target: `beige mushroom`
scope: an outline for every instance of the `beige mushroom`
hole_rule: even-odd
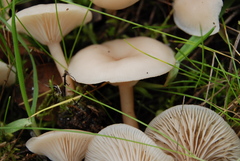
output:
[[[195,156],[204,160],[214,161],[227,160],[232,161],[236,161],[240,156],[240,140],[232,129],[218,114],[211,110],[207,108],[201,106],[195,105],[179,105],[171,108],[165,111],[152,120],[149,125],[154,128],[155,128],[177,142],[181,145],[187,149],[181,147],[172,141],[147,127],[145,132],[148,136],[154,140],[157,145],[163,147],[177,151],[187,154]],[[177,154],[179,153],[165,151],[166,153],[172,155],[176,160],[183,161],[190,161],[197,160],[183,154]]]
[[[1,61],[0,62],[0,86],[3,85],[9,86],[15,83],[16,79],[16,72],[15,74],[16,70],[15,67],[12,66],[12,67]]]
[[[123,9],[128,7],[139,1],[140,0],[91,0],[94,4],[98,6],[106,9],[115,10]]]
[[[68,67],[67,63],[64,56],[62,49],[60,45],[60,41],[62,40],[62,36],[66,35],[72,30],[78,26],[85,23],[89,22],[92,18],[92,14],[86,9],[82,7],[70,4],[63,4],[58,3],[54,4],[43,4],[30,7],[20,11],[20,12],[16,13],[16,27],[18,32],[29,34],[35,39],[41,43],[48,46],[49,49],[52,56],[53,57],[59,72],[62,77],[65,71]],[[74,89],[74,85],[70,77],[67,75],[67,83],[70,88]],[[71,95],[72,91],[67,88],[66,93]],[[8,22],[11,26],[11,19],[9,19]]]
[[[172,157],[165,154],[161,149],[157,148],[155,143],[145,134],[141,131],[131,126],[124,124],[114,124],[116,125],[111,125],[103,129],[99,132],[100,136],[96,135],[89,145],[86,154],[85,161],[173,161]]]
[[[122,112],[123,112],[135,118],[136,118],[134,110],[133,87],[137,82],[138,80],[158,76],[166,73],[172,69],[172,64],[174,64],[175,60],[173,52],[169,47],[162,43],[154,39],[146,37],[136,37],[134,38],[129,38],[125,40],[115,40],[104,43],[100,45],[92,45],[79,51],[72,59],[69,65],[69,73],[74,77],[77,82],[88,84],[93,84],[103,82],[109,82],[115,85],[118,85],[120,93],[121,105]],[[138,125],[136,121],[124,115],[123,118],[123,122],[138,128]]]
[[[80,133],[84,131],[76,130],[70,130],[74,132],[54,131],[47,132],[37,137],[32,138],[27,141],[26,146],[28,149],[34,153],[47,156],[50,159],[54,161],[82,161],[82,160],[85,156],[85,155],[89,142],[93,139],[94,135]]]
[[[219,16],[221,9],[223,5],[223,1],[221,0],[194,0],[196,1],[190,0],[174,0],[173,5],[174,13],[173,17],[176,24],[180,29],[191,35],[200,36],[204,35],[205,34],[210,31],[214,26],[215,28],[211,34],[213,35],[219,31]]]

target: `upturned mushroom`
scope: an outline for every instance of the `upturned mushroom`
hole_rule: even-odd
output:
[[[79,133],[83,131],[77,130],[71,130],[74,132],[54,131],[47,132],[37,137],[33,137],[27,141],[26,146],[28,149],[34,153],[41,155],[47,156],[50,160],[57,161],[82,161],[82,160],[85,156],[85,155],[89,142],[93,139],[94,135]]]
[[[86,9],[82,7],[70,4],[63,4],[58,3],[54,4],[43,4],[30,7],[20,11],[16,15],[16,27],[18,32],[20,32],[31,35],[35,39],[44,45],[47,45],[54,60],[60,74],[63,77],[65,70],[67,70],[68,66],[61,47],[60,42],[64,36],[68,34],[73,29],[82,24],[89,22],[92,18],[92,14]],[[66,79],[69,87],[73,89],[74,85],[70,77],[68,75]],[[73,92],[67,88],[66,94],[70,94]],[[12,18],[7,21],[11,25]]]
[[[0,62],[0,75],[1,73],[0,80],[0,86],[5,85],[5,86],[9,86],[13,84],[14,84],[14,83],[16,80],[16,75],[15,71],[16,71],[15,67],[12,66],[12,67],[1,61]]]
[[[75,79],[78,83],[93,84],[100,83],[105,81],[118,86],[120,93],[121,108],[122,112],[136,118],[134,110],[134,103],[133,86],[139,81],[137,80],[158,76],[166,73],[172,69],[175,62],[174,54],[171,48],[160,42],[154,39],[146,37],[136,37],[134,38],[129,38],[125,40],[120,40],[120,39],[107,42],[100,45],[92,45],[81,50],[73,57],[69,65],[69,72]],[[138,125],[136,121],[124,115],[123,116],[123,122],[138,128]]]
[[[194,0],[196,1],[188,0],[174,0],[173,4],[173,8],[174,12],[173,17],[176,24],[180,29],[187,33],[191,35],[197,36],[201,36],[205,34],[210,31],[213,27],[215,27],[212,33],[211,32],[212,35],[218,32],[219,30],[219,16],[221,9],[223,5],[223,1],[221,0]]]
[[[107,9],[114,10],[118,10],[126,8],[130,6],[139,1],[140,0],[91,0],[93,4],[94,4],[100,7]]]
[[[166,154],[160,149],[156,145],[148,136],[141,131],[131,126],[124,124],[114,124],[116,125],[111,125],[103,129],[99,132],[100,136],[96,135],[89,145],[86,154],[85,161],[173,161],[172,157]]]
[[[163,133],[173,140],[174,140],[184,147],[182,147],[177,144],[169,139],[163,136],[157,132],[147,128],[145,132],[148,136],[154,140],[157,145],[166,148],[175,150],[171,152],[165,151],[164,152],[172,156],[177,160],[193,161],[194,159],[181,153],[189,154],[190,155],[195,156],[204,160],[215,161],[224,160],[235,161],[240,158],[240,140],[232,129],[218,114],[211,110],[207,108],[201,106],[195,105],[177,105],[165,111],[160,114],[150,122],[149,126],[150,126],[156,129],[160,132]],[[174,151],[182,152],[180,153],[175,153]]]

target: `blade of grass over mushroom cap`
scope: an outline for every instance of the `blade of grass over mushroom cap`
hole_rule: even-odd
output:
[[[85,155],[89,142],[93,139],[94,135],[86,134],[79,130],[71,130],[71,132],[63,131],[53,131],[47,132],[37,137],[34,137],[28,140],[26,144],[27,148],[31,151],[37,154],[46,156],[50,159],[54,161],[75,161],[82,160],[85,156]]]
[[[203,48],[203,45],[202,46],[199,44],[203,44],[203,42],[204,41],[210,36],[215,29],[215,27],[213,27],[213,28],[206,33],[207,34],[200,36],[202,37],[197,36],[193,36],[189,38],[186,42],[179,42],[184,44],[178,51],[176,55],[175,54],[176,62],[176,67],[171,70],[168,75],[168,77],[166,81],[165,85],[169,83],[174,80],[174,79],[178,73],[179,69],[180,63],[187,58],[187,57],[192,51],[198,47],[198,46]],[[224,3],[221,11],[219,15],[219,17],[223,17],[222,16],[227,8],[229,8],[235,0],[230,0],[228,1],[224,1]],[[175,42],[177,42],[176,40]],[[216,50],[215,52],[217,52]]]
[[[106,81],[119,86],[120,91],[121,103],[121,108],[123,112],[135,118],[134,110],[133,93],[133,87],[138,80],[158,76],[164,74],[169,71],[173,67],[171,65],[175,63],[174,55],[172,50],[164,44],[154,39],[146,37],[136,37],[134,38],[129,38],[125,40],[115,40],[106,42],[101,45],[92,45],[79,51],[72,59],[69,65],[69,73],[75,78],[77,82],[88,84],[93,84],[102,82]],[[131,119],[125,116],[123,116],[125,123],[130,124],[137,127],[137,123]]]
[[[16,70],[15,67],[12,67],[8,65],[0,60],[0,71],[1,75],[0,80],[0,86],[4,85],[9,86],[13,84],[16,80],[16,73],[15,75]]]
[[[6,19],[10,18],[9,17],[9,13],[11,0],[1,0],[0,4],[2,5],[0,5],[1,9],[1,16],[5,18]]]
[[[100,11],[92,8],[87,8],[91,11],[107,16],[115,19],[118,20],[128,23],[138,28],[143,28],[150,31],[161,34],[166,36],[171,37],[177,40],[181,40],[182,42],[180,43],[184,43],[188,41],[188,40],[181,37],[176,36],[162,31],[149,26],[139,24],[135,22],[124,19],[107,13],[103,12]],[[228,1],[224,1],[224,5],[220,14],[220,18],[223,15],[227,7],[228,8],[229,8],[235,0],[230,0]],[[180,63],[177,62],[177,64],[175,64],[175,68],[174,69],[170,74],[171,75],[167,77],[173,78],[171,79],[168,78],[168,80],[172,81],[178,73],[178,67]],[[201,47],[209,51],[213,51],[217,53],[222,55],[227,56],[220,52],[211,48],[204,46],[199,45],[199,47]],[[67,0],[62,0],[62,1],[67,3],[74,4],[73,2],[65,1]],[[184,56],[186,58],[189,53],[187,54],[186,52],[186,56]],[[209,33],[213,32],[211,31],[209,31],[206,35]],[[168,82],[170,81],[166,81],[166,85]],[[183,56],[184,55],[180,54],[181,55]],[[194,35],[193,37],[195,37]],[[183,54],[185,54],[184,52]]]
[[[96,100],[96,99],[90,97],[85,94],[81,93],[78,91],[74,90],[75,93],[79,94],[79,95],[64,101],[46,108],[40,111],[39,111],[30,117],[30,118],[35,116],[39,114],[44,111],[51,109],[64,104],[68,102],[70,102],[74,100],[78,100],[79,98],[83,97],[87,99],[97,103],[112,110],[128,117],[132,117],[122,112],[115,108],[101,102]],[[145,123],[135,118],[131,118],[133,119],[146,127],[147,127],[152,130],[175,143],[180,147],[181,147],[184,149],[186,148],[184,147],[176,141],[170,137],[163,133],[157,130],[156,128],[152,127]],[[167,151],[173,151],[173,152],[188,156],[189,156],[198,160],[202,160],[193,155],[189,155],[189,153],[182,153],[174,150],[168,149],[161,147],[155,147],[158,148],[163,149]],[[42,128],[38,128],[34,127],[33,129],[48,130],[56,130],[60,131],[63,129],[56,129]],[[7,129],[9,128],[3,127],[3,129]],[[24,127],[24,129],[28,129],[30,128]],[[105,134],[104,137],[107,137]],[[122,139],[120,138],[115,138],[118,139]],[[131,142],[131,140],[126,140],[129,141]],[[138,142],[138,143],[142,144],[139,142]],[[187,148],[186,151],[188,151]],[[98,135],[100,135],[99,133]]]
[[[100,160],[109,161],[149,161],[158,161],[156,160],[172,161],[173,158],[165,154],[161,149],[157,148],[155,143],[147,136],[141,131],[131,126],[124,124],[115,124],[107,127],[103,129],[97,134],[101,135],[96,135],[89,145],[87,151],[85,161],[96,161]]]
[[[87,23],[91,20],[92,16],[91,12],[84,8],[79,6],[68,4],[63,4],[57,3],[55,4],[38,5],[27,8],[21,11],[16,14],[17,21],[16,22],[16,26],[18,31],[28,34],[41,43],[48,46],[49,50],[53,57],[59,72],[62,77],[66,69],[67,71],[68,66],[62,50],[60,44],[61,39],[72,30],[83,23]],[[69,87],[73,89],[74,87],[73,83],[70,77],[67,76],[67,84],[69,84]],[[73,93],[67,88],[67,94]],[[9,24],[11,24],[11,20],[8,20]]]
[[[206,160],[221,160],[227,158],[230,160],[237,160],[240,156],[240,141],[236,134],[226,122],[217,114],[213,111],[207,108],[201,106],[195,105],[179,105],[171,108],[165,111],[152,120],[149,125],[159,130],[178,142],[182,145],[189,150],[189,152],[200,158]],[[189,153],[186,150],[179,146],[175,143],[162,136],[148,128],[147,128],[145,132],[148,136],[154,140],[157,145],[167,148],[185,153]],[[193,159],[188,156],[181,154],[168,151],[167,154],[171,154],[174,158],[189,161]]]
[[[219,30],[219,16],[221,9],[223,5],[223,1],[221,0],[215,0],[211,1],[207,0],[196,1],[192,2],[192,0],[174,0],[173,5],[174,12],[173,15],[174,20],[177,26],[188,34],[197,36],[201,36],[207,33],[211,28],[215,27],[214,31],[211,33],[213,34],[217,33]]]
[[[154,27],[142,25],[134,22],[132,21],[127,20],[110,14],[96,10],[92,8],[89,8],[89,10],[115,19],[118,20],[128,23],[138,28],[143,28],[150,31],[157,33],[162,34],[166,36],[171,37],[177,40],[181,40],[181,43],[185,43],[189,40],[173,35],[169,34],[160,30],[155,29]],[[168,77],[166,82],[165,85],[172,81],[176,76],[178,73],[180,63],[177,61],[175,65],[174,65],[175,67],[171,72]],[[225,1],[224,4],[223,9],[220,15],[220,17],[222,16],[226,8],[230,7],[234,1],[235,0],[230,0],[232,1]],[[209,51],[213,51],[219,54],[221,54],[222,56],[224,54],[218,51],[208,47],[199,45],[199,47],[203,48]],[[177,52],[180,54],[177,54],[181,57],[183,56],[184,59],[188,57],[187,56],[192,52],[185,52],[181,53]],[[64,2],[72,4],[74,3],[68,1],[62,0]],[[212,31],[209,31],[206,35],[210,35]],[[190,38],[194,37],[194,39],[198,36],[193,36]],[[202,39],[198,37],[198,41],[200,39]],[[224,56],[228,56],[226,55],[224,55]],[[178,60],[177,56],[176,57]],[[176,40],[175,42],[177,42]],[[186,48],[187,50],[187,47]]]

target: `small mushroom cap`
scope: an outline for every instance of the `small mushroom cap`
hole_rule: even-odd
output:
[[[173,17],[176,24],[179,28],[190,35],[201,36],[205,34],[210,31],[213,27],[215,27],[214,31],[211,33],[212,35],[218,32],[219,30],[219,16],[221,9],[223,5],[223,1],[221,0],[174,0],[173,6],[174,12]]]
[[[115,10],[123,9],[128,7],[139,1],[140,0],[91,0],[94,4],[98,6],[106,9]]]
[[[211,110],[207,108],[201,106],[195,105],[179,105],[171,108],[163,112],[151,121],[149,125],[155,128],[180,144],[190,151],[195,156],[205,160],[214,161],[227,160],[236,161],[240,156],[240,140],[232,129],[218,114]],[[184,149],[175,143],[156,132],[148,128],[147,128],[145,132],[148,136],[154,140],[157,145],[187,154],[189,153]],[[165,151],[166,153],[171,155],[175,158],[179,160],[191,161],[196,159],[194,159],[185,155],[172,152]]]
[[[58,5],[52,4],[42,4],[30,7],[23,10],[19,11],[16,15],[21,22],[21,24],[16,18],[16,27],[18,31],[28,34],[28,32],[37,40],[42,44],[46,45],[52,42],[60,42],[63,36],[67,34],[72,30],[78,26],[81,26],[82,22],[87,23],[92,19],[92,14],[86,9],[77,5],[56,3]],[[9,19],[7,23],[11,24],[11,19]],[[59,26],[62,28],[60,33]],[[57,11],[55,10],[57,6]],[[59,19],[59,24],[57,23]],[[62,31],[62,36],[60,35]],[[85,19],[86,13],[87,15]],[[26,32],[25,27],[27,30]]]
[[[16,71],[15,67],[11,67],[5,63],[1,61],[0,62],[0,86],[6,84],[4,85],[9,86],[15,83],[16,79],[16,76],[15,71]]]
[[[162,161],[173,161],[173,158],[167,155],[160,149],[152,146],[157,146],[154,142],[140,130],[129,125],[123,124],[114,124],[116,125],[111,125],[101,130],[98,134],[106,135],[111,137],[99,136],[95,136],[93,140],[89,144],[85,160],[88,161]],[[134,142],[127,141],[129,140],[134,141]],[[116,138],[110,138],[112,137],[118,137]],[[126,140],[120,140],[124,138]],[[144,144],[139,144],[139,142],[142,143]]]
[[[146,37],[137,37],[135,38],[129,38],[125,40],[115,40],[104,43],[101,45],[92,45],[81,50],[73,57],[69,65],[69,73],[74,77],[77,82],[88,84],[93,84],[107,81],[111,83],[125,82],[134,81],[138,80],[158,76],[166,73],[173,68],[170,64],[174,64],[175,60],[173,51],[169,47],[162,43],[154,39]],[[129,42],[132,46],[128,45]],[[143,53],[141,52],[145,52],[146,54]],[[135,48],[131,47],[134,46]],[[146,55],[149,54],[150,56]]]
[[[86,151],[89,143],[95,135],[80,133],[82,131],[78,130],[74,130],[77,132],[71,132],[55,131],[47,132],[37,137],[32,138],[27,141],[26,146],[28,149],[34,153],[47,156],[50,159],[54,161],[82,161],[82,160],[85,156]]]

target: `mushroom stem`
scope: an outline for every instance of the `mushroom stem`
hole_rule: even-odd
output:
[[[73,95],[73,91],[72,93],[71,89],[74,89],[74,85],[73,81],[69,75],[66,75],[66,78],[65,78],[64,77],[65,73],[65,70],[69,69],[68,68],[68,66],[66,60],[64,56],[64,54],[60,45],[60,43],[56,42],[48,44],[48,47],[53,58],[60,75],[62,78],[63,83],[65,79],[66,83],[66,84],[68,87],[69,88],[65,88],[66,95]]]
[[[120,98],[121,108],[122,112],[135,118],[136,118],[136,116],[134,110],[134,96],[133,87],[136,83],[136,81],[132,82],[127,82],[117,83],[119,87]],[[123,122],[126,124],[130,125],[134,127],[139,128],[138,123],[134,120],[127,116],[123,115]]]

